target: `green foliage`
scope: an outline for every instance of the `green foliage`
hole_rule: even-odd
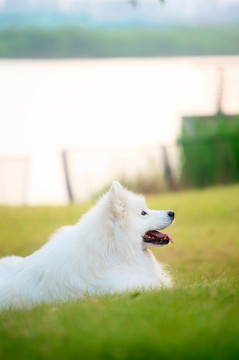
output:
[[[182,152],[182,167],[181,180],[184,186],[188,186],[201,187],[216,184],[225,184],[235,182],[239,180],[239,115],[235,116],[228,116],[220,114],[218,116],[205,118],[196,117],[186,119],[183,126],[181,138],[179,140]]]
[[[154,250],[155,257],[168,264],[176,282],[174,289],[151,292],[99,297],[87,297],[81,301],[64,304],[38,306],[30,311],[5,311],[0,314],[0,358],[5,360],[22,359],[97,359],[175,359],[179,360],[206,359],[232,360],[238,358],[239,348],[237,337],[239,330],[239,277],[238,266],[239,256],[238,227],[239,205],[239,186],[229,186],[148,197],[148,206],[157,209],[171,209],[176,211],[175,223],[167,230],[174,240],[174,244]],[[83,206],[24,208],[0,208],[0,255],[8,255],[14,252],[19,255],[26,255],[37,249],[57,227],[68,223],[73,224],[87,208],[87,204]]]
[[[169,29],[161,28],[134,28],[136,27],[119,29],[113,28],[83,28],[79,27],[53,28],[18,28],[0,29],[0,58],[81,58],[114,57],[145,57],[168,56],[205,55],[230,54],[239,54],[239,27],[235,26],[231,26],[218,28],[206,26],[202,28],[198,27],[173,28]]]

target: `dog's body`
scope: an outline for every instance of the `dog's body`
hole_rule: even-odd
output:
[[[44,246],[31,255],[24,258],[12,256],[0,259],[0,308],[17,307],[27,307],[44,302],[49,303],[81,298],[84,294],[100,294],[121,292],[144,289],[167,287],[171,286],[171,279],[147,248],[168,243],[171,238],[166,234],[157,233],[149,230],[163,229],[171,224],[174,216],[172,212],[164,211],[155,211],[147,209],[144,198],[127,191],[119,183],[114,182],[109,192],[75,225],[61,228]]]

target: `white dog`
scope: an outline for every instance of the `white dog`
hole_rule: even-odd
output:
[[[155,231],[167,227],[172,223],[174,216],[173,211],[156,211],[148,209],[144,198],[128,191],[115,181],[108,192],[76,225],[64,227],[54,234],[48,243],[31,255],[24,258],[13,256],[2,258],[0,262],[0,308],[17,307],[27,307],[44,302],[49,303],[81,298],[84,294],[99,294],[123,292],[145,289],[168,287],[172,284],[171,277],[165,271],[162,265],[158,263],[148,248],[167,244],[172,241],[169,235]]]

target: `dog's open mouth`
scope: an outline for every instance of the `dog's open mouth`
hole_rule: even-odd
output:
[[[171,237],[167,234],[166,233],[162,233],[156,230],[152,230],[154,231],[148,231],[143,237],[145,243],[149,243],[153,245],[165,245],[169,244],[169,242],[173,243],[173,241]]]

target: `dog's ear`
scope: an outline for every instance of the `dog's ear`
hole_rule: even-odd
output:
[[[110,201],[109,205],[110,209],[109,209],[111,214],[112,220],[119,220],[123,219],[126,215],[127,206],[126,201],[126,190],[122,187],[120,183],[116,181],[113,181],[109,193]]]

